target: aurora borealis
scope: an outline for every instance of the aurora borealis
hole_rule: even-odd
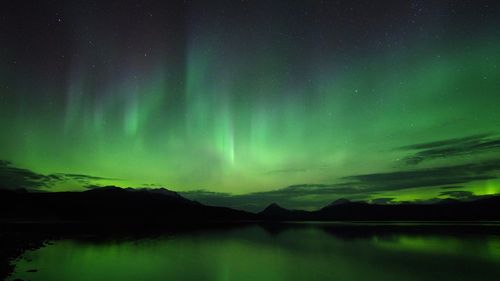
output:
[[[449,197],[463,198],[500,193],[500,52],[500,13],[498,1],[37,1],[18,3],[12,1],[0,10],[0,160],[0,179],[12,186],[52,191],[81,190],[93,185],[113,185],[127,187],[166,187],[203,202],[252,209],[277,201],[287,207],[316,208],[341,197],[363,200],[407,201]]]

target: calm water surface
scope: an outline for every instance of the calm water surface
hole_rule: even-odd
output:
[[[493,234],[450,234],[390,232],[374,233],[362,229],[348,233],[315,225],[304,225],[299,227],[269,228],[253,225],[239,228],[165,234],[151,238],[97,240],[93,239],[64,239],[37,250],[26,252],[23,257],[16,261],[16,271],[8,280],[57,281],[140,280],[218,280],[254,281],[271,280],[353,280],[441,280],[500,280],[500,236]],[[38,272],[26,272],[35,268]]]

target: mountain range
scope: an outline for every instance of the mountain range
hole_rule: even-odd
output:
[[[177,193],[164,188],[158,189],[142,189],[122,188],[110,186],[90,189],[82,192],[30,192],[23,190],[0,190],[0,220],[9,222],[16,221],[43,222],[94,222],[117,223],[153,223],[157,224],[211,222],[272,221],[465,221],[500,220],[500,196],[492,196],[480,197],[471,201],[462,201],[447,199],[428,204],[416,203],[384,204],[375,204],[363,202],[353,202],[346,199],[340,199],[316,211],[290,210],[273,203],[257,214],[225,207],[209,206],[185,198]]]

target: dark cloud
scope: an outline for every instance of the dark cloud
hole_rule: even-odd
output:
[[[377,204],[388,204],[393,203],[391,202],[397,198],[391,197],[386,197],[384,198],[378,198],[372,199],[371,198],[370,203]]]
[[[459,144],[471,142],[475,142],[482,139],[487,138],[491,136],[491,134],[476,134],[478,135],[473,135],[465,137],[459,138],[455,138],[444,140],[439,141],[422,143],[418,144],[409,145],[400,147],[400,149],[407,150],[412,150],[431,149],[433,148],[447,146]]]
[[[76,179],[94,180],[108,180],[112,178],[107,178],[103,177],[95,176],[80,174],[73,174],[69,173],[67,174],[59,173],[55,175],[60,175],[64,177]]]
[[[402,147],[399,149],[406,150],[413,150],[418,151],[412,155],[405,157],[404,160],[408,165],[415,165],[425,161],[441,158],[445,158],[459,156],[463,156],[494,151],[500,152],[500,137],[494,137],[490,134],[482,134],[480,135],[476,135],[460,138],[451,139],[440,141],[416,144]]]
[[[284,169],[272,170],[265,173],[266,174],[278,174],[295,173],[306,172],[310,169],[304,168],[288,168]]]
[[[255,194],[264,194],[268,196],[274,196],[278,197],[285,196],[295,196],[320,195],[330,194],[343,195],[347,195],[357,193],[358,188],[349,184],[299,184],[290,186],[280,189],[266,192],[254,193]]]
[[[82,174],[62,173],[56,173],[58,174],[53,174],[48,176],[56,176],[61,181],[75,181],[79,183],[84,185],[88,185],[95,181],[104,180],[119,180],[119,179],[96,176]]]
[[[58,182],[75,181],[82,184],[90,184],[92,181],[108,179],[108,178],[81,174],[59,173],[44,175],[27,169],[15,167],[10,161],[0,160],[0,189],[21,189],[33,190],[43,188],[49,188]]]
[[[310,209],[322,207],[335,199],[342,198],[365,200],[372,196],[382,192],[395,191],[413,188],[437,187],[446,189],[461,188],[463,184],[479,180],[494,179],[500,170],[500,159],[461,165],[430,168],[423,168],[411,170],[357,175],[342,178],[343,182],[332,184],[298,184],[271,191],[251,193],[242,195],[232,195],[228,193],[219,193],[200,190],[180,193],[185,197],[207,204],[232,207],[254,211],[261,210],[270,203],[276,202],[285,207],[296,209],[306,208]],[[372,200],[381,203],[387,203],[395,198],[380,198]]]
[[[328,169],[329,165],[310,165],[307,167],[291,167],[280,169],[267,171],[265,174],[271,175],[272,174],[279,174],[296,173],[300,173],[307,172],[315,170],[321,170]]]
[[[343,178],[354,184],[357,184],[360,189],[368,191],[388,191],[419,187],[426,187],[461,184],[479,180],[494,179],[500,168],[500,159],[496,160],[491,160],[477,163],[431,168],[423,168],[414,170],[383,173],[377,173],[351,176]]]
[[[0,160],[0,188],[5,189],[37,189],[49,185],[51,182],[59,180],[58,176],[54,175],[45,175],[39,174],[27,169],[19,168],[13,166],[11,162],[3,160]]]
[[[468,191],[446,191],[440,193],[440,196],[447,196],[456,199],[462,200],[466,200],[476,198],[476,197],[472,192]]]
[[[447,186],[439,187],[442,189],[457,189],[462,188],[465,186],[453,185],[451,186]]]
[[[330,203],[332,199],[349,195],[356,197],[360,195],[355,193],[353,189],[346,187],[341,187],[334,185],[312,184],[290,186],[272,191],[251,193],[240,195],[234,195],[227,193],[212,192],[201,190],[185,192],[181,192],[180,194],[190,199],[198,201],[202,203],[211,205],[224,206],[252,211],[260,211],[266,206],[272,203],[278,203],[284,207],[294,209],[305,209],[316,208]]]
[[[345,182],[334,184],[303,184],[290,186],[285,188],[264,193],[268,196],[272,195],[281,196],[333,195],[346,196],[360,195],[362,194],[367,196],[381,192],[404,190],[402,189],[433,187],[445,186],[447,188],[458,188],[462,186],[456,184],[465,184],[474,181],[491,179],[495,179],[500,171],[500,159],[495,159],[476,163],[430,168],[422,168],[413,170],[366,174],[350,176],[342,178]]]
[[[179,192],[180,195],[192,200],[195,200],[207,205],[218,206],[222,206],[246,210],[252,211],[256,212],[262,210],[264,206],[265,206],[277,198],[269,197],[262,193],[253,193],[241,195],[233,195],[228,193],[212,192],[204,190],[194,190],[196,191]],[[271,200],[270,202],[267,200]]]

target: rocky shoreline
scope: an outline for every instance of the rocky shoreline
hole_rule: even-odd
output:
[[[49,241],[49,237],[31,233],[15,232],[8,231],[6,232],[0,232],[0,280],[4,280],[12,274],[15,268],[13,263],[23,255],[26,251],[33,250],[40,248],[46,245]]]

